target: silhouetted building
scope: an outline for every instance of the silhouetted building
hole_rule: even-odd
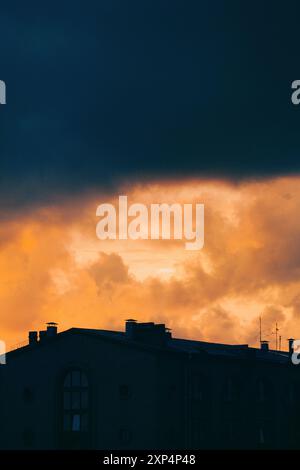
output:
[[[29,344],[7,353],[7,365],[0,366],[0,447],[4,449],[45,449],[68,448],[127,449],[296,448],[300,447],[299,407],[300,377],[298,368],[292,364],[289,352],[270,351],[265,341],[260,350],[244,345],[226,345],[172,338],[170,331],[163,324],[143,323],[128,319],[125,332],[75,328],[57,334],[57,324],[49,323],[46,331],[29,332]]]

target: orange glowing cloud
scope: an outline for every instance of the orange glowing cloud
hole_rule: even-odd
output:
[[[81,199],[62,201],[61,206],[44,207],[7,219],[0,227],[0,299],[1,335],[10,345],[26,339],[27,329],[41,329],[45,321],[58,321],[61,329],[77,326],[99,328],[123,328],[124,319],[130,317],[143,321],[163,321],[172,329],[174,335],[223,342],[234,342],[256,344],[258,340],[258,317],[262,314],[264,338],[274,341],[274,324],[278,321],[283,346],[285,338],[300,336],[300,254],[299,250],[300,226],[298,211],[300,200],[300,178],[291,177],[233,185],[220,181],[191,180],[179,182],[152,184],[121,189],[118,195],[108,198],[94,194]],[[205,203],[205,245],[201,251],[188,251],[184,249],[184,242],[179,240],[99,240],[96,236],[96,207],[103,202],[116,203],[119,194],[126,194],[130,202],[151,203]]]

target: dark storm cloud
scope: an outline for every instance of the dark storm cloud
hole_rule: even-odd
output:
[[[180,177],[185,175],[236,178],[260,177],[297,172],[300,168],[299,141],[300,108],[291,105],[290,86],[293,79],[300,79],[300,62],[298,50],[298,15],[300,7],[294,2],[246,2],[231,2],[219,0],[208,2],[169,0],[118,0],[29,2],[12,1],[1,7],[0,27],[1,77],[7,83],[7,106],[0,106],[0,207],[7,209],[28,203],[49,201],[62,196],[99,188],[110,190],[120,182],[148,178]]]

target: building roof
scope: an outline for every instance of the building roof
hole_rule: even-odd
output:
[[[261,349],[249,347],[247,344],[235,345],[208,342],[177,338],[173,338],[168,333],[166,328],[166,337],[163,344],[148,341],[143,338],[139,339],[130,337],[127,331],[120,331],[96,329],[74,328],[55,334],[55,336],[51,337],[51,341],[62,340],[65,336],[72,335],[85,335],[107,341],[111,341],[131,347],[153,351],[162,351],[171,353],[187,354],[196,358],[204,355],[211,357],[220,357],[236,359],[245,359],[263,362],[270,362],[278,364],[286,364],[290,362],[289,356],[288,352],[277,351],[271,350],[265,351]],[[32,346],[29,344],[11,351],[7,354],[12,357],[28,350],[32,350]],[[134,323],[140,327],[146,324],[148,332],[150,326],[160,327],[165,325],[156,325],[152,323]],[[37,344],[39,346],[48,345],[50,341],[40,340]],[[129,322],[134,322],[130,319]]]

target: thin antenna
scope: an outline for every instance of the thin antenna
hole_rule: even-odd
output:
[[[259,334],[260,341],[260,345],[262,341],[262,330],[261,315],[259,318],[259,327],[260,335]]]
[[[279,330],[277,322],[276,323],[275,333],[276,337],[276,347],[275,349],[277,352],[278,348],[278,332]]]
[[[259,318],[259,336],[260,344],[262,340],[261,325],[261,315]]]
[[[281,340],[282,338],[280,334],[279,339],[279,351],[281,351]]]

